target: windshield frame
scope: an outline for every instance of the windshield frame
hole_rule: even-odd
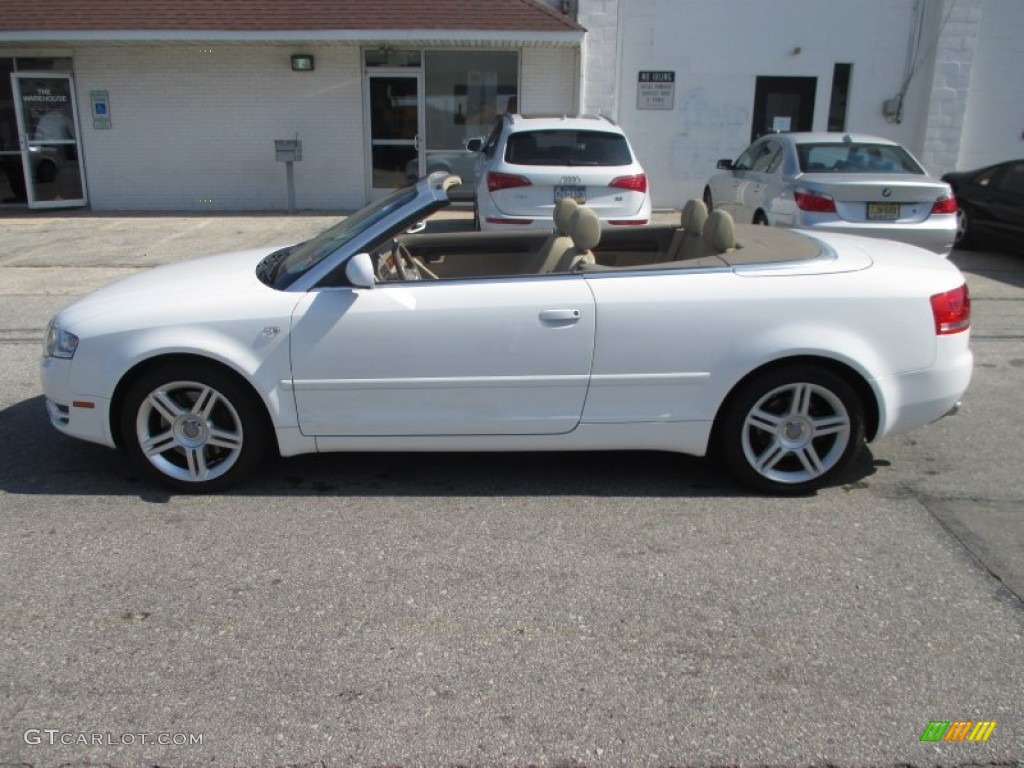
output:
[[[398,211],[404,209],[417,199],[418,194],[415,186],[399,188],[389,195],[359,210],[313,238],[290,248],[286,256],[279,261],[270,277],[270,286],[279,290],[286,290],[302,277],[344,246],[352,242]]]

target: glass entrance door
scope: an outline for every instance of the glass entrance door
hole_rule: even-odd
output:
[[[367,93],[368,103],[366,112],[369,116],[371,186],[371,197],[377,198],[420,177],[424,173],[422,151],[422,93],[420,73],[397,73],[369,72]]]
[[[16,72],[11,74],[12,87],[17,117],[23,182],[29,208],[51,208],[85,205],[86,196],[81,165],[81,148],[77,130],[78,117],[71,74],[29,73]]]

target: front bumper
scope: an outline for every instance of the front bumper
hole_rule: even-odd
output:
[[[75,392],[71,388],[71,372],[74,360],[54,358],[43,358],[40,371],[42,388],[46,401],[47,414],[53,427],[70,436],[111,447],[116,446],[110,427],[110,398]]]

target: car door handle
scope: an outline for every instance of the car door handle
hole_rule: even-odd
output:
[[[581,316],[580,310],[576,309],[548,309],[540,312],[539,318],[542,322],[556,324],[570,324],[578,322]]]

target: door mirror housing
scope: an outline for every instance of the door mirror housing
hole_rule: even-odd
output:
[[[731,159],[726,158],[724,159],[720,159],[717,163],[717,168],[723,170],[734,170],[734,165]]]
[[[372,260],[369,253],[362,252],[357,254],[350,258],[346,265],[345,272],[346,277],[352,286],[357,288],[374,289],[376,282]]]

